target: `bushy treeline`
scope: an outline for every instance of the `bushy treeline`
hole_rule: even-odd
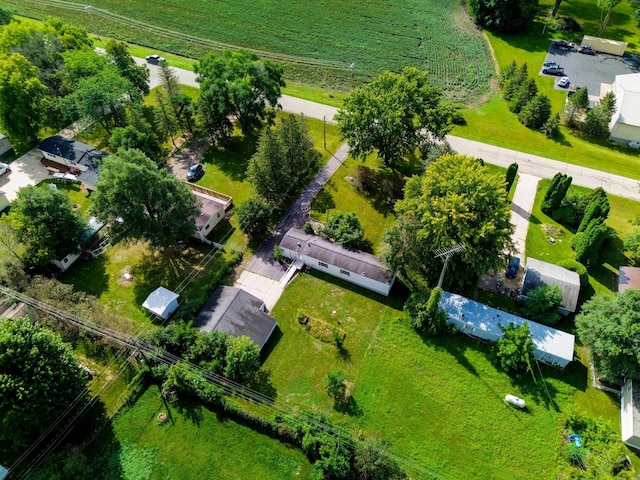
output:
[[[558,114],[552,115],[550,100],[546,95],[539,93],[535,79],[529,77],[527,63],[518,66],[515,61],[502,68],[500,82],[504,99],[508,102],[509,109],[518,116],[519,121],[528,128],[540,131],[550,138],[556,137],[559,132],[560,118]]]
[[[615,96],[612,92],[608,92],[590,109],[587,87],[581,87],[568,97],[562,115],[562,120],[567,126],[593,137],[604,139],[608,138],[610,133],[609,124],[615,110],[616,102]]]

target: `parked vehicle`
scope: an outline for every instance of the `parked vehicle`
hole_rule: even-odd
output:
[[[564,76],[564,69],[560,67],[551,67],[543,69],[543,74],[546,74],[560,76]]]
[[[594,55],[597,53],[591,46],[587,45],[580,45],[582,46],[578,47],[578,52],[583,54]]]
[[[507,268],[506,275],[507,278],[514,278],[517,276],[520,264],[520,258],[518,257],[511,257],[510,260],[509,264]]]
[[[640,149],[640,142],[636,141],[631,141],[627,144],[629,148],[636,149]]]
[[[543,63],[543,68],[559,68],[560,66],[557,62],[553,61],[547,61]]]
[[[203,166],[199,163],[194,163],[189,169],[187,173],[187,180],[191,182],[193,182],[197,180],[200,176],[204,174]]]
[[[156,65],[157,65],[162,62],[165,62],[166,60],[165,58],[160,56],[157,54],[154,54],[146,56],[146,61],[151,64]]]
[[[562,88],[566,88],[569,86],[570,82],[570,81],[569,77],[565,76],[558,81],[557,85]]]
[[[11,171],[10,167],[7,163],[1,162],[0,163],[0,176],[7,174]]]
[[[556,48],[561,50],[570,51],[574,50],[576,47],[575,43],[564,41],[566,40],[553,40],[552,42],[552,46]]]

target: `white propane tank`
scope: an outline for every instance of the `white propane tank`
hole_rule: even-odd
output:
[[[504,399],[506,402],[511,404],[519,408],[525,408],[525,401],[522,399],[513,395],[507,394]]]

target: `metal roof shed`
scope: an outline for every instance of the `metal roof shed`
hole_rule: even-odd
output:
[[[178,301],[179,295],[169,290],[164,287],[160,286],[149,295],[142,305],[145,308],[153,314],[165,320],[169,318],[172,313],[176,310],[179,304]]]
[[[532,258],[527,259],[525,275],[523,280],[522,295],[526,296],[528,292],[537,288],[542,285],[559,286],[562,292],[563,301],[559,309],[561,313],[565,314],[576,311],[580,290],[580,279],[578,274],[560,266]]]
[[[443,291],[439,307],[447,312],[449,325],[454,325],[460,330],[473,336],[493,341],[499,340],[503,334],[499,325],[506,326],[510,323],[520,327],[523,323],[528,323],[535,348],[534,354],[537,359],[548,364],[564,367],[573,360],[575,336],[570,334],[517,316],[474,301],[462,296]]]
[[[621,433],[623,442],[627,445],[640,450],[640,385],[636,382],[630,380],[622,387],[621,394]]]

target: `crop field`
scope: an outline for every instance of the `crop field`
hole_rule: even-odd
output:
[[[3,2],[14,7],[21,14],[36,18],[52,15],[82,26],[93,32],[183,55],[197,57],[208,51],[218,51],[224,48],[245,47],[285,64],[287,77],[320,86],[348,89],[387,70],[397,71],[408,65],[428,70],[432,74],[434,83],[446,90],[450,97],[467,103],[475,101],[488,92],[493,66],[486,41],[467,16],[458,0],[405,0],[355,2],[347,0],[321,0],[314,2],[299,0],[260,2],[241,0],[230,2],[212,0],[197,2],[186,0],[159,0],[155,2],[132,2],[125,0],[94,0],[90,9],[81,4],[55,0],[10,0]]]

